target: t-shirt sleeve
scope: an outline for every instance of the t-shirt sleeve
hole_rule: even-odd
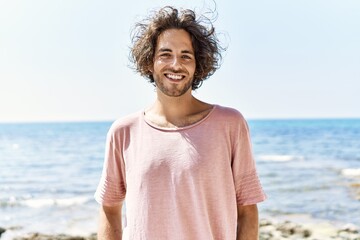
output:
[[[253,156],[250,136],[249,129],[247,123],[242,117],[237,125],[235,135],[234,145],[233,149],[232,168],[236,193],[236,199],[238,205],[249,205],[258,203],[265,200],[266,196],[262,188],[257,172]]]
[[[125,197],[126,191],[125,166],[123,158],[120,149],[120,138],[116,137],[114,132],[111,128],[107,135],[105,155],[103,168],[101,178],[94,196],[96,201],[102,205],[111,206],[117,205],[123,201]]]

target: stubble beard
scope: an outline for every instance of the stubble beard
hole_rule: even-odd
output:
[[[159,80],[154,79],[156,86],[161,92],[167,96],[172,97],[179,97],[183,95],[192,87],[193,79],[192,79],[186,83],[186,84],[181,87],[182,86],[177,86],[177,84],[171,84],[171,87],[165,86],[164,81],[163,82],[160,78]]]

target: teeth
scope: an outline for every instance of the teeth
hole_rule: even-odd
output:
[[[183,76],[179,75],[169,74],[165,75],[169,78],[176,80],[179,80],[183,78]]]

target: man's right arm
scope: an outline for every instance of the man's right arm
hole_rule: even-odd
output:
[[[121,240],[122,238],[122,228],[121,215],[122,203],[118,204],[120,205],[112,206],[104,206],[104,205],[100,207],[99,225],[98,232],[98,240]]]

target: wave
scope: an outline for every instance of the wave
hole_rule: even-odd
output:
[[[66,207],[76,205],[80,205],[85,203],[90,200],[89,197],[74,197],[72,198],[55,199],[51,198],[35,199],[30,199],[23,201],[23,205],[34,208],[39,208],[51,206],[61,206]]]
[[[58,199],[54,198],[49,198],[27,199],[17,199],[13,198],[13,197],[5,201],[1,200],[0,206],[3,207],[26,206],[26,207],[35,208],[40,208],[54,206],[67,207],[71,206],[84,204],[93,199],[87,196],[80,196],[82,197],[62,198]]]
[[[341,172],[342,175],[348,177],[360,177],[360,168],[346,168],[348,169],[343,169]]]
[[[304,160],[304,158],[303,156],[287,155],[260,155],[256,158],[261,161],[278,162],[285,162],[297,160]]]

